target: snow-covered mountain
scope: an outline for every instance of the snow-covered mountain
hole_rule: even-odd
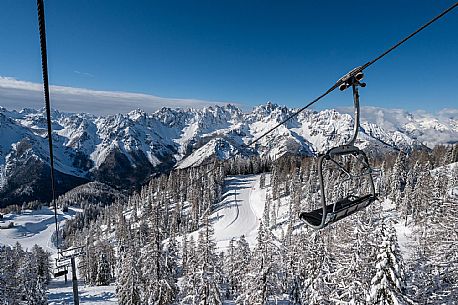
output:
[[[232,105],[207,107],[202,109],[177,109],[163,108],[151,114],[136,110],[129,113],[100,117],[84,114],[52,113],[55,160],[58,189],[64,191],[88,181],[101,181],[118,188],[126,188],[137,186],[159,172],[176,167],[181,168],[198,165],[215,156],[220,159],[225,159],[237,152],[245,156],[256,154],[277,158],[287,153],[309,155],[322,152],[336,145],[345,143],[351,136],[353,121],[350,115],[335,110],[305,111],[261,140],[253,148],[245,145],[293,113],[294,109],[267,103],[246,114]],[[18,112],[0,108],[0,206],[35,199],[49,199],[49,163],[46,134],[46,122],[44,110],[25,109]],[[397,149],[408,150],[423,143],[432,144],[458,142],[458,116],[449,116],[448,120],[435,119],[431,116],[416,116],[406,112],[396,112],[394,116],[392,110],[377,109],[370,112],[367,120],[363,121],[357,145],[368,150],[381,153]]]
[[[371,130],[375,126],[382,128],[385,132],[397,134],[397,138],[405,138],[405,136],[419,141],[431,148],[439,144],[452,144],[458,142],[458,109],[444,109],[434,114],[421,110],[410,113],[402,109],[389,109],[367,106],[362,108],[362,119],[366,122],[371,122],[362,125],[367,130]],[[339,109],[341,112],[350,113],[354,110],[346,109]],[[378,132],[374,130],[371,132]]]

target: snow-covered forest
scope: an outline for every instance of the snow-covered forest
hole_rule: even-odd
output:
[[[46,294],[47,286],[50,280],[51,271],[50,264],[50,258],[49,253],[45,252],[41,247],[35,246],[29,251],[23,249],[18,242],[14,247],[0,246],[0,304],[11,305],[21,304],[34,305],[43,305],[48,303]]]
[[[386,155],[370,160],[379,170],[376,179],[379,200],[360,212],[319,231],[310,230],[296,215],[312,207],[310,203],[317,202],[316,159],[285,156],[273,162],[254,158],[179,170],[152,180],[134,195],[117,200],[113,205],[87,203],[83,212],[68,222],[61,232],[68,246],[86,246],[86,253],[82,260],[81,273],[87,285],[116,285],[119,304],[416,304],[455,304],[458,297],[458,152],[457,145],[426,150]],[[255,204],[262,209],[254,232],[238,224],[236,228],[223,222],[232,204],[237,207],[237,215],[242,209],[234,191],[243,197],[243,184],[251,181],[246,177],[255,177],[247,192],[265,196]],[[336,187],[337,177],[325,174],[329,194],[338,198],[343,192]],[[229,239],[223,233],[228,230],[233,236]],[[214,165],[216,169],[205,175]]]

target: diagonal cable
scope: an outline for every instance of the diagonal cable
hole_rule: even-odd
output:
[[[420,32],[444,16],[458,6],[458,2],[456,2],[449,7],[407,36],[385,51],[365,64],[354,69],[346,76],[351,77],[369,67],[403,44]],[[247,144],[243,144],[241,148],[248,148],[259,141],[290,120],[297,116],[302,112],[313,105],[332,92],[342,84],[345,82],[342,77],[332,86],[326,91],[303,107],[299,109],[271,128],[264,132],[264,133]],[[194,179],[183,187],[180,192],[192,185],[193,185],[194,181],[202,179],[205,176],[209,174],[218,168],[218,166],[214,164],[213,167],[203,173],[198,179]],[[234,154],[225,160],[226,161],[233,159],[243,151],[238,149]],[[201,165],[202,166],[207,166],[215,162],[211,161]]]

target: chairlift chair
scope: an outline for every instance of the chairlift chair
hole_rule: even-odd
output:
[[[337,82],[337,86],[342,91],[352,86],[355,112],[354,129],[353,136],[347,144],[341,145],[330,149],[324,154],[319,156],[318,161],[318,172],[321,200],[321,207],[308,212],[303,212],[299,214],[299,218],[305,221],[306,224],[315,229],[321,229],[332,223],[351,215],[365,208],[377,199],[374,183],[372,175],[373,171],[369,163],[367,156],[364,152],[354,145],[360,125],[360,112],[358,86],[365,87],[367,84],[359,82],[364,76],[360,66],[351,71]],[[333,164],[348,180],[366,178],[369,184],[370,192],[365,195],[348,193],[344,198],[333,203],[329,203],[326,198],[323,172],[324,164],[327,162]],[[343,164],[338,161],[342,156],[348,156],[356,161],[361,167],[361,171],[355,174],[348,170]]]
[[[56,266],[53,272],[54,277],[56,278],[61,276],[69,274],[68,273],[68,265],[62,265],[60,266]]]

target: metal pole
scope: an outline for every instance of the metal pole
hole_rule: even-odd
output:
[[[349,145],[353,145],[356,140],[358,133],[360,125],[360,114],[359,95],[357,85],[353,80],[352,84],[354,103],[355,116],[354,127],[354,133],[352,138],[348,144]]]
[[[79,305],[79,304],[78,285],[76,271],[75,257],[73,255],[71,258],[72,276],[73,291],[73,295],[74,305]]]

